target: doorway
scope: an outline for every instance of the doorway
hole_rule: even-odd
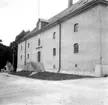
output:
[[[41,60],[41,52],[39,50],[37,57],[37,61],[40,62]]]

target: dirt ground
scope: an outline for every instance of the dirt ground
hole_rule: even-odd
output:
[[[73,80],[55,81],[41,80],[33,79],[22,77],[17,76],[5,73],[0,73],[0,105],[108,105],[108,78],[86,78]]]

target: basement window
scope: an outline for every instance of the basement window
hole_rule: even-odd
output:
[[[77,68],[77,64],[75,64],[75,68]]]

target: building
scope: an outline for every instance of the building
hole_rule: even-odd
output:
[[[42,62],[44,66],[46,71],[57,72],[63,72],[76,74],[87,75],[100,76],[104,75],[108,73],[108,42],[108,0],[81,0],[74,4],[73,4],[72,0],[68,0],[68,8],[63,11],[55,16],[49,19],[50,20],[39,19],[35,28],[25,37],[21,39],[18,45],[18,68],[23,68],[26,63],[31,61],[36,62]]]

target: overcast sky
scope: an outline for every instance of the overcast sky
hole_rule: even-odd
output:
[[[4,0],[0,0],[0,39],[2,39],[3,43],[3,44],[8,45],[10,44],[10,42],[14,41],[16,36],[17,35],[23,30],[27,31],[28,30],[33,30],[31,29],[35,28],[38,17],[45,19],[48,19],[65,9],[66,9],[68,4],[68,0]],[[78,1],[79,0],[73,0],[74,2],[74,3]],[[40,9],[38,9],[39,5],[37,4],[41,4],[40,5]],[[38,2],[40,1],[40,3]],[[39,11],[41,12],[38,12]]]

